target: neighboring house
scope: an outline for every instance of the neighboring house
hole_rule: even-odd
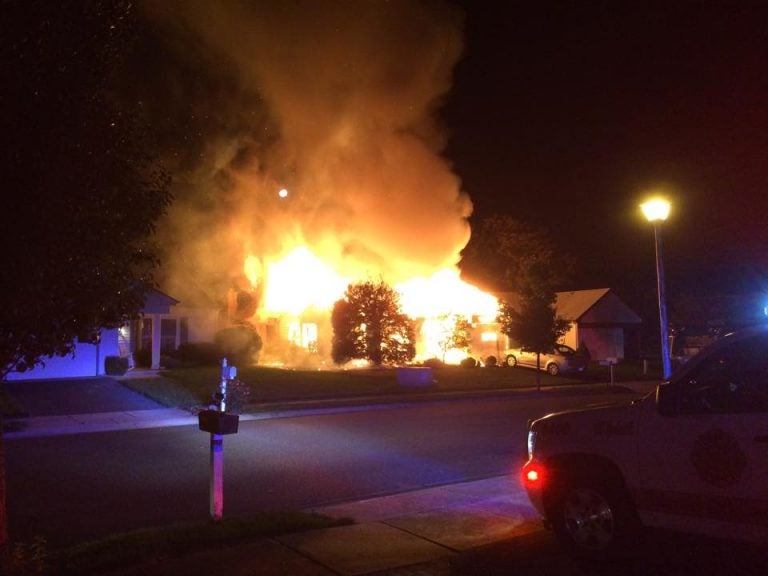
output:
[[[557,293],[556,309],[557,315],[569,321],[571,325],[569,330],[562,339],[563,343],[577,349],[582,345],[587,347],[592,360],[602,361],[611,359],[620,360],[625,358],[628,345],[628,336],[643,320],[631,309],[609,288],[595,289]]]
[[[44,358],[44,364],[25,372],[12,372],[7,375],[6,380],[22,380],[101,376],[105,374],[105,358],[109,356],[129,357],[129,366],[133,367],[133,353],[144,345],[151,347],[151,368],[157,370],[160,366],[160,354],[164,338],[172,340],[166,344],[176,347],[180,337],[181,323],[171,316],[171,308],[178,304],[177,300],[157,290],[152,290],[147,296],[139,318],[119,328],[100,330],[97,338],[90,342],[76,342],[74,353],[62,357],[56,356]],[[173,333],[168,335],[169,320],[173,326]]]
[[[556,293],[556,315],[571,323],[568,332],[561,338],[561,342],[577,350],[581,346],[586,346],[592,360],[601,361],[611,360],[618,361],[625,358],[628,346],[628,336],[643,321],[609,288],[560,292]],[[505,301],[514,307],[517,298],[515,294],[506,293],[497,295],[500,299]],[[512,345],[505,336],[500,335],[498,340],[508,348]],[[499,359],[498,350],[505,348],[496,343],[494,354]]]

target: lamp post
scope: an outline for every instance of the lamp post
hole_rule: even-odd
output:
[[[664,286],[664,274],[662,250],[661,223],[667,219],[670,209],[669,201],[659,198],[654,198],[642,204],[641,208],[647,220],[653,224],[654,228],[656,260],[658,302],[659,310],[663,375],[664,380],[669,379],[671,372],[671,363],[668,326]]]

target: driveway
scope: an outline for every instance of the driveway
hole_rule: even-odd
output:
[[[108,377],[99,377],[95,378],[83,378],[6,382],[2,384],[11,396],[15,398],[29,416],[54,416],[78,414],[159,409],[166,407],[123,386],[117,381]]]

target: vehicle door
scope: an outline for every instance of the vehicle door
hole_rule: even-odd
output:
[[[636,494],[637,503],[652,524],[720,536],[729,536],[768,543],[768,397],[768,334],[764,333],[746,339],[736,340],[709,355],[669,386],[675,400],[673,412],[667,416],[660,415],[653,402],[641,421],[638,439],[639,489]]]
[[[537,356],[536,352],[528,348],[520,348],[520,357],[519,361],[521,365],[535,368],[537,365]],[[543,364],[543,357],[542,362]]]

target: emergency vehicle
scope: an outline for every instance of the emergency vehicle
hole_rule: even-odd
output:
[[[730,334],[716,341],[674,372],[669,380],[643,399],[608,406],[550,414],[528,424],[528,460],[523,469],[523,482],[530,499],[557,537],[575,554],[591,557],[608,555],[632,547],[642,527],[647,526],[768,544],[768,325]]]

